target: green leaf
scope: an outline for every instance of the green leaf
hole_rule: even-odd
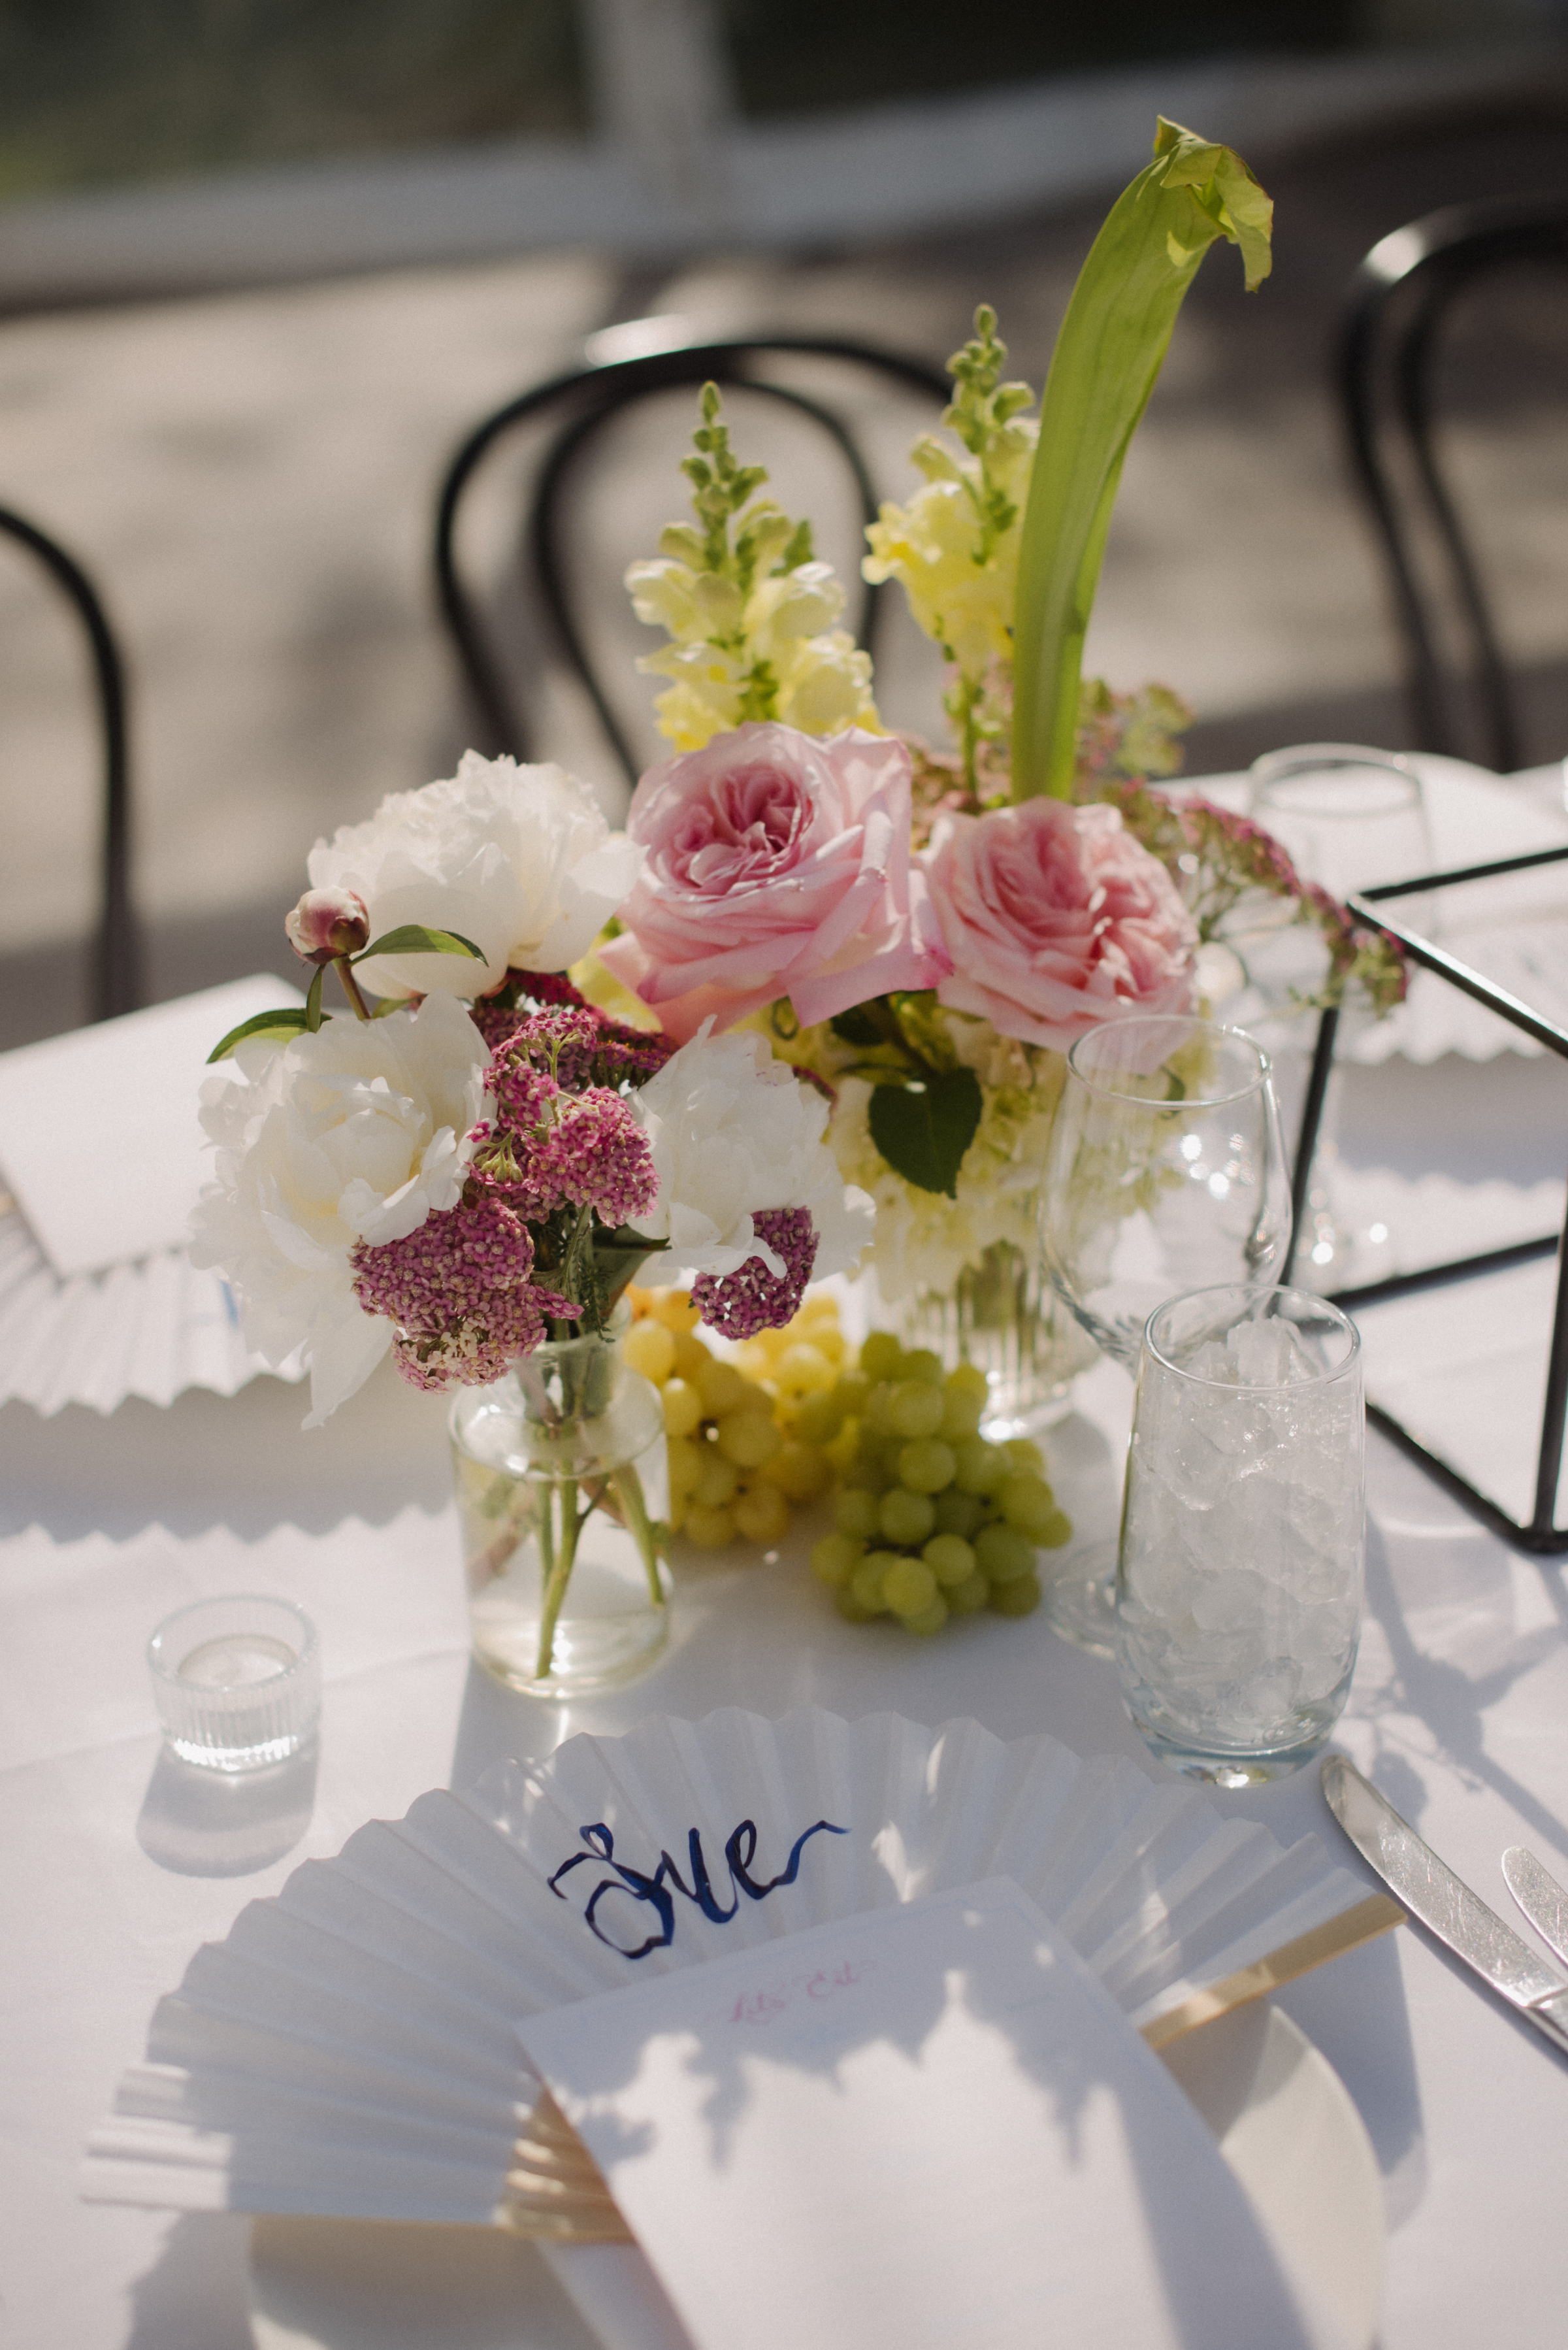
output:
[[[306,1009],[297,1005],[254,1015],[229,1032],[208,1056],[208,1066],[230,1055],[238,1043],[251,1036],[267,1035],[291,1038],[304,1032],[307,1024]]]
[[[1020,548],[1014,638],[1013,797],[1070,795],[1074,784],[1082,652],[1125,456],[1158,376],[1183,297],[1210,244],[1221,235],[1240,246],[1250,292],[1270,270],[1271,201],[1232,150],[1200,139],[1161,117],[1152,161],[1118,199],[1090,250],[1058,333],[1046,388]]]
[[[857,1047],[872,1046],[886,1041],[884,1031],[865,1007],[857,1005],[832,1017],[829,1024],[833,1034],[843,1041]]]
[[[377,955],[431,952],[452,955],[466,955],[483,963],[487,959],[483,950],[462,934],[416,924],[402,925],[377,939],[350,959],[355,965]]]
[[[305,1010],[305,1028],[309,1033],[318,1033],[324,1017],[322,1007],[322,990],[327,966],[324,963],[317,966],[308,990]]]
[[[961,1066],[907,1086],[878,1085],[872,1093],[868,1113],[869,1129],[877,1147],[894,1171],[919,1189],[955,1198],[958,1170],[980,1124],[982,1103],[980,1083],[971,1068]]]

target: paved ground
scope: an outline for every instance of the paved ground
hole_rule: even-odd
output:
[[[425,558],[432,490],[446,454],[472,419],[576,354],[586,331],[649,311],[680,310],[706,327],[838,328],[942,358],[961,337],[977,297],[996,301],[1019,368],[1036,380],[1095,218],[1056,213],[954,236],[787,259],[711,258],[666,274],[585,253],[8,323],[0,336],[0,494],[54,529],[96,569],[136,663],[140,889],[159,995],[279,960],[279,924],[315,833],[367,812],[383,792],[446,773],[470,731],[432,619]],[[1342,474],[1324,360],[1339,292],[1356,258],[1386,231],[1444,202],[1568,182],[1568,103],[1549,88],[1537,104],[1255,165],[1279,202],[1275,277],[1248,300],[1228,250],[1206,264],[1127,472],[1090,655],[1118,683],[1166,677],[1199,707],[1192,764],[1234,764],[1278,743],[1337,733],[1397,743],[1406,733],[1379,584]],[[92,756],[74,706],[77,653],[17,559],[0,561],[0,706],[5,710],[5,856],[0,861],[0,1044],[75,1023],[94,824]],[[1454,371],[1457,461],[1481,510],[1511,645],[1539,689],[1532,756],[1568,749],[1566,303],[1531,286],[1488,317]],[[607,644],[632,652],[641,633],[623,618],[613,576],[678,506],[671,445],[631,438],[586,516],[580,545],[610,582],[595,606]],[[616,791],[603,751],[504,593],[500,608],[524,650],[539,748]],[[504,577],[519,465],[499,464],[475,512],[468,551],[480,577]],[[882,667],[883,708],[909,723],[933,723],[936,681],[918,642],[902,639]],[[853,561],[850,534],[776,426],[748,425],[792,502],[825,512],[839,563]],[[901,452],[919,417],[885,403],[867,411],[868,432],[894,491],[909,481]]]

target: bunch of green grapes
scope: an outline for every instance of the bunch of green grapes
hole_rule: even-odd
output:
[[[819,1448],[799,1441],[792,1417],[800,1395],[833,1386],[835,1359],[846,1352],[832,1303],[808,1305],[786,1331],[764,1333],[766,1347],[751,1344],[718,1357],[696,1333],[697,1311],[684,1290],[634,1288],[630,1293],[635,1320],[621,1342],[624,1359],[659,1388],[668,1440],[671,1529],[702,1550],[721,1550],[740,1540],[768,1550],[782,1541],[789,1530],[793,1505],[816,1499],[834,1482],[835,1467]]]
[[[1072,1525],[1056,1503],[1038,1447],[1025,1439],[992,1443],[979,1433],[988,1391],[984,1372],[966,1364],[945,1375],[936,1354],[924,1348],[906,1353],[892,1335],[874,1332],[862,1345],[857,1370],[841,1374],[832,1390],[808,1401],[797,1417],[797,1434],[841,1457],[846,1473],[834,1506],[836,1526],[812,1547],[811,1570],[832,1590],[840,1614],[854,1623],[890,1614],[914,1634],[933,1635],[950,1618],[989,1608],[1005,1616],[1028,1615],[1041,1600],[1035,1551],[1067,1542]]]

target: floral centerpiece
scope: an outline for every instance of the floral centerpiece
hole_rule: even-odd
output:
[[[317,1426],[388,1356],[416,1387],[458,1391],[453,1423],[479,1653],[514,1685],[555,1692],[598,1685],[647,1659],[664,1635],[656,1466],[659,1428],[613,1361],[617,1301],[641,1266],[689,1282],[701,1317],[732,1338],[785,1324],[809,1280],[855,1267],[870,1243],[882,1295],[933,1319],[943,1345],[1027,1386],[1050,1367],[1051,1311],[1033,1268],[1033,1197],[1069,1046],[1090,1027],[1138,1012],[1199,1007],[1204,951],[1279,922],[1304,922],[1326,941],[1325,993],[1356,972],[1376,996],[1397,993],[1399,972],[1252,827],[1149,784],[1174,767],[1181,705],[1158,688],[1127,697],[1080,681],[1080,655],[1121,465],[1191,276],[1217,237],[1241,245],[1250,287],[1268,270],[1269,202],[1236,156],[1162,121],[1153,161],[1118,201],[1091,253],[1064,322],[1038,418],[984,307],[957,359],[947,432],[915,447],[925,486],[871,529],[868,577],[898,578],[949,665],[953,748],[939,753],[883,726],[867,657],[839,627],[840,587],[732,448],[712,386],[687,465],[696,509],[629,577],[637,610],[670,640],[643,665],[666,679],[657,712],[674,754],[642,778],[623,835],[561,770],[466,756],[455,778],[388,799],[374,817],[317,845],[288,934],[314,974],[306,1004],[259,1017],[222,1041],[203,1113],[217,1166],[197,1216],[193,1255],[229,1274],[250,1341],[269,1363],[304,1354]],[[325,1008],[329,967],[348,1009]]]
[[[1023,1426],[1094,1349],[1050,1297],[1034,1247],[1035,1192],[1069,1047],[1091,1026],[1137,1013],[1189,1011],[1257,932],[1301,922],[1322,940],[1320,1001],[1356,972],[1386,999],[1402,985],[1397,962],[1298,879],[1277,846],[1249,824],[1200,803],[1173,804],[1148,783],[1180,764],[1174,739],[1189,713],[1164,688],[1125,696],[1080,677],[1081,652],[1122,462],[1159,369],[1182,296],[1209,244],[1223,236],[1241,246],[1250,290],[1268,273],[1271,204],[1238,157],[1162,121],[1153,161],[1116,204],[1087,260],[1062,328],[1039,415],[1030,386],[1010,380],[991,310],[950,364],[955,381],[943,432],[914,446],[923,487],[871,527],[866,577],[898,581],[948,666],[952,750],[941,753],[883,727],[867,656],[837,627],[843,593],[800,525],[760,494],[766,476],[735,457],[712,386],[687,462],[695,513],[627,575],[637,614],[670,639],[640,666],[669,680],[656,710],[675,754],[641,779],[628,831],[648,855],[602,962],[676,1035],[748,1025],[833,1089],[832,1144],[844,1176],[876,1201],[875,1280],[909,1338],[989,1368],[993,1408]]]
[[[472,1599],[489,1629],[484,1660],[521,1685],[563,1690],[610,1679],[664,1637],[659,1500],[639,1461],[663,1436],[653,1391],[623,1378],[609,1343],[622,1291],[648,1262],[689,1280],[704,1318],[735,1337],[788,1320],[811,1277],[853,1265],[872,1229],[871,1201],[844,1182],[824,1141],[827,1100],[750,1035],[714,1036],[705,1022],[683,1040],[624,1023],[588,1003],[566,976],[638,877],[645,852],[611,830],[585,788],[560,771],[467,756],[455,778],[388,799],[372,819],[317,846],[288,935],[315,972],[306,1005],[249,1021],[216,1048],[233,1068],[207,1084],[202,1118],[216,1149],[215,1176],[195,1214],[192,1256],[228,1274],[253,1347],[274,1365],[304,1352],[315,1427],[357,1389],[387,1354],[418,1388],[506,1394],[483,1429],[489,1456],[463,1480]],[[606,1633],[566,1635],[568,1590],[586,1604],[595,1573]],[[348,1016],[324,1008],[327,969],[339,973]],[[587,1551],[613,1533],[622,1557],[590,1561]]]

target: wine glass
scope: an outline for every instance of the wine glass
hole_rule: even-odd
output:
[[[1250,773],[1250,814],[1282,844],[1303,878],[1341,899],[1355,891],[1431,871],[1433,857],[1418,775],[1407,757],[1354,744],[1303,744],[1271,753],[1255,762]],[[1324,1289],[1374,1278],[1387,1269],[1388,1234],[1385,1224],[1353,1230],[1333,1196],[1339,1086],[1334,1076],[1324,1102],[1297,1250],[1297,1278]],[[1297,1018],[1265,1033],[1276,1060],[1276,1081],[1290,1101],[1293,1128],[1297,1128],[1312,1053]],[[1432,908],[1425,898],[1404,900],[1399,910],[1417,930],[1431,933]],[[1266,958],[1258,958],[1253,971],[1262,976]]]
[[[1291,1241],[1290,1183],[1268,1055],[1250,1035],[1218,1023],[1179,1014],[1140,1014],[1103,1022],[1072,1046],[1039,1194],[1039,1238],[1052,1285],[1102,1349],[1135,1371],[1148,1314],[1174,1295],[1226,1282],[1267,1291],[1283,1274]],[[1071,1570],[1047,1586],[1044,1608],[1054,1630],[1096,1655],[1114,1655],[1114,1541],[1077,1553]]]

